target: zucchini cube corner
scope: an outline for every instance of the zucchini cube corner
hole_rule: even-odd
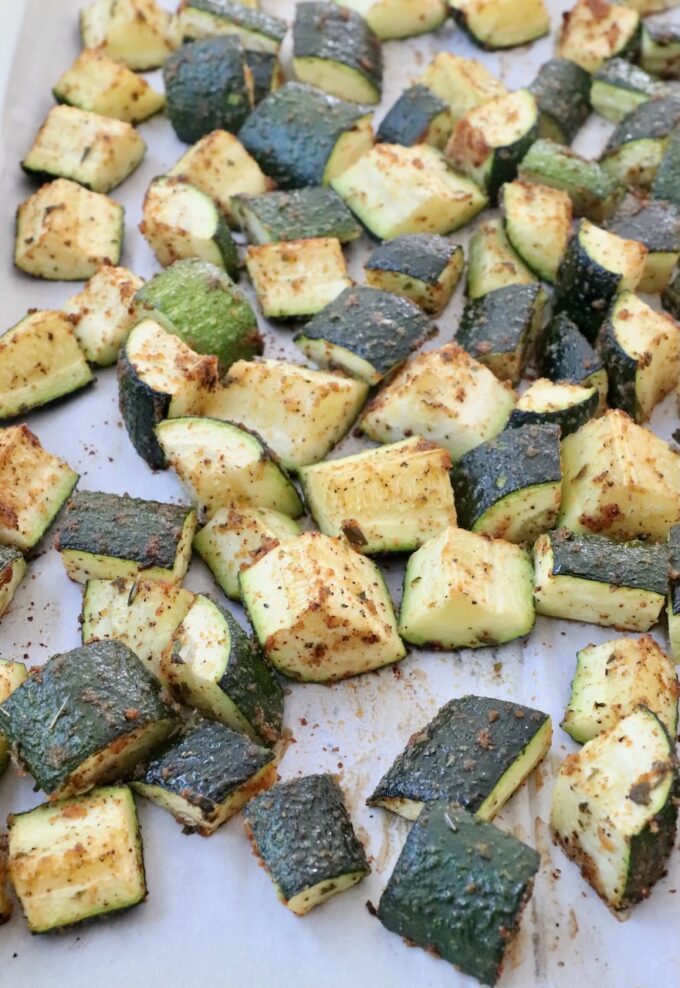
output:
[[[135,71],[147,71],[161,67],[178,42],[170,13],[153,0],[95,0],[80,11],[80,28],[84,47],[100,50],[109,57]]]
[[[88,362],[105,367],[116,362],[119,351],[138,317],[134,300],[135,293],[142,287],[143,280],[125,268],[108,265],[104,265],[91,277],[81,291],[64,303],[62,310],[69,318],[76,338]]]
[[[134,124],[140,123],[162,110],[165,104],[165,96],[151,87],[146,80],[99,49],[85,48],[77,57],[70,67],[62,73],[53,89],[56,101],[108,117]]]
[[[594,7],[589,0],[579,0],[565,16],[556,45],[556,54],[563,59],[568,59],[582,67],[586,72],[593,73],[609,59],[618,55],[625,56],[635,51],[640,33],[640,14],[630,6],[614,4],[604,2]]]
[[[440,314],[449,301],[459,282],[464,266],[464,249],[449,238],[434,234],[405,234],[379,246],[372,252],[365,265],[366,282],[371,287],[392,293],[409,299],[426,312],[433,315]]]
[[[337,238],[327,237],[248,246],[246,253],[246,266],[264,316],[276,320],[293,320],[310,318],[331,303],[351,284],[340,242]]]

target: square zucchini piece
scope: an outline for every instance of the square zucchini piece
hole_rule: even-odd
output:
[[[53,94],[58,102],[133,124],[140,123],[162,110],[165,104],[165,96],[151,87],[144,78],[98,49],[85,48],[78,56],[73,63],[59,78],[53,89]]]
[[[591,112],[590,99],[591,75],[574,62],[564,58],[551,58],[540,67],[536,76],[529,87],[536,99],[539,110],[539,137],[549,139],[564,145],[570,145],[579,130],[587,120]]]
[[[447,451],[426,439],[416,436],[401,442],[376,448],[346,457],[327,461],[301,470],[300,477],[307,505],[321,531],[329,536],[344,537],[355,550],[368,555],[383,552],[400,552],[413,550],[448,526],[456,524],[456,510],[449,474],[451,459]]]
[[[566,854],[579,865],[583,876],[614,913],[618,915],[649,895],[655,882],[665,874],[676,832],[677,808],[677,762],[674,743],[656,715],[644,707],[639,707],[609,730],[586,743],[580,751],[566,757],[553,788],[550,823],[555,841],[561,844]]]
[[[375,442],[389,443],[417,434],[429,439],[448,450],[455,462],[471,449],[496,436],[506,425],[515,401],[515,394],[497,379],[487,367],[475,360],[456,344],[450,343],[439,349],[415,356],[377,395],[369,405],[360,423],[361,430]]]
[[[516,180],[505,185],[501,191],[501,202],[507,236],[512,245],[528,266],[544,281],[554,283],[571,235],[573,209],[570,197],[566,191],[538,184]]]
[[[178,42],[170,13],[162,8],[155,0],[96,0],[80,11],[80,28],[84,47],[98,50],[135,71],[146,71],[161,67]]]
[[[453,128],[448,104],[427,86],[421,83],[411,86],[404,90],[383,118],[376,135],[376,140],[381,143],[409,146],[420,144],[429,144],[443,151]]]
[[[355,885],[369,873],[370,869],[364,849],[353,828],[340,787],[330,775],[311,775],[276,785],[251,801],[244,812],[246,830],[254,850],[274,883],[278,897],[295,915],[304,915],[333,896]]]
[[[406,568],[398,631],[406,642],[423,647],[449,649],[472,648],[502,644],[529,633],[534,626],[533,573],[529,556],[522,548],[509,542],[451,527],[427,542],[409,558]]]
[[[541,333],[537,348],[538,352],[536,356],[540,372],[552,382],[558,383],[577,384],[584,388],[595,388],[598,395],[596,414],[603,414],[607,407],[606,403],[608,388],[607,374],[600,357],[573,322],[562,312],[550,320]],[[574,430],[571,426],[563,428],[563,437]],[[577,424],[578,429],[591,415]]]
[[[334,238],[314,238],[288,242],[250,246],[246,252],[246,266],[265,317],[277,320],[305,319],[316,314],[352,284],[339,241]]]
[[[231,203],[239,225],[251,244],[290,242],[307,238],[335,238],[344,243],[357,239],[361,234],[361,226],[336,192],[323,186],[316,186],[296,190],[271,192],[260,195],[237,195]]]
[[[593,73],[609,59],[617,55],[624,57],[636,51],[640,33],[640,14],[627,6],[607,3],[603,0],[595,4],[588,0],[578,0],[575,6],[564,15],[562,27],[556,43],[556,53],[559,57],[573,61],[589,73]]]
[[[186,831],[208,836],[238,812],[248,800],[276,781],[276,765],[273,752],[225,726],[211,721],[200,721],[147,766],[140,779],[131,783],[134,790],[168,811],[184,826]]]
[[[108,265],[104,265],[92,276],[82,290],[63,304],[62,310],[68,317],[73,327],[76,338],[88,361],[93,364],[105,366],[115,363],[119,352],[138,316],[134,300],[135,293],[142,287],[143,280],[125,268]]]
[[[246,50],[250,49],[260,52],[277,53],[287,30],[287,25],[285,21],[261,11],[257,0],[247,0],[246,4],[238,0],[181,0],[177,16],[178,27],[181,37],[192,40],[225,35],[238,36]]]
[[[668,95],[668,87],[639,67],[622,58],[613,58],[600,67],[593,75],[591,89],[591,104],[596,113],[613,123],[619,123],[642,103],[656,97]]]
[[[540,711],[507,701],[471,695],[452,700],[442,707],[431,722],[411,737],[406,747],[380,781],[367,804],[382,807],[411,820],[417,819],[425,805],[440,801],[453,802],[484,820],[491,820],[524,781],[549,750],[552,736],[551,718]]]
[[[387,929],[447,961],[485,984],[494,985],[501,974],[505,953],[517,933],[524,908],[531,895],[540,860],[538,853],[512,836],[477,818],[454,804],[437,804],[425,809],[411,830],[378,907],[378,918]]]
[[[27,566],[23,554],[15,548],[7,547],[0,544],[0,617],[5,613],[11,602],[18,585],[26,574]]]
[[[530,285],[536,283],[538,279],[527,266],[508,240],[503,221],[501,217],[484,218],[476,227],[469,241],[466,289],[466,296],[472,300],[480,298],[491,292],[513,285]]]
[[[435,234],[412,234],[401,236],[379,246],[372,252],[365,265],[366,281],[368,285],[409,299],[429,314],[437,315],[445,308],[457,286],[463,271],[464,261],[463,248],[449,239]]]
[[[655,294],[663,291],[669,283],[680,258],[680,208],[670,203],[651,200],[647,202],[631,197],[622,204],[608,224],[608,228],[621,238],[639,241],[648,249],[643,274],[638,285],[638,292]]]
[[[369,150],[330,183],[372,235],[385,241],[406,233],[428,233],[447,234],[467,224],[487,206],[487,198],[474,181],[450,169],[442,153],[429,145],[410,147],[392,144],[378,144]]]
[[[534,597],[537,613],[556,618],[578,620],[633,631],[648,631],[656,622],[664,604],[668,586],[668,565],[666,549],[662,545],[639,542],[619,543],[600,536],[574,534],[565,529],[541,535],[533,547],[535,575]]]
[[[27,677],[27,669],[23,663],[4,659],[0,659],[0,705],[4,702],[16,689],[24,683]],[[0,777],[5,770],[9,761],[10,751],[10,743],[0,730]],[[2,860],[0,856],[0,903],[2,899]],[[0,926],[2,922],[3,911],[0,905]]]
[[[530,425],[554,425],[559,427],[562,438],[579,429],[584,423],[597,414],[601,395],[595,385],[585,386],[564,381],[557,383],[545,378],[537,378],[521,395],[510,417],[509,428],[515,428]]]
[[[42,933],[133,907],[143,901],[147,895],[140,831],[132,792],[125,785],[98,789],[84,796],[43,804],[32,810],[9,816],[9,874],[32,933]]]
[[[178,723],[175,712],[160,698],[161,686],[128,647],[117,641],[98,641],[52,657],[45,665],[36,670],[0,706],[0,725],[22,765],[33,775],[38,787],[53,798],[85,792],[95,785],[123,778],[174,732]]]
[[[241,593],[248,617],[269,660],[284,676],[304,682],[325,682],[336,681],[400,661],[407,653],[398,634],[391,600],[379,569],[367,558],[355,552],[347,543],[316,532],[306,532],[294,539],[284,541],[240,574]]]
[[[598,162],[585,159],[569,148],[549,138],[540,138],[533,143],[520,163],[518,170],[519,177],[525,182],[538,184],[566,192],[571,199],[574,215],[586,217],[596,223],[602,222],[613,214],[625,191],[616,177],[608,173]]]
[[[680,103],[677,92],[670,92],[666,95],[642,103],[615,127],[601,157],[602,166],[607,173],[626,186],[645,195],[654,187],[653,198],[663,199],[665,196],[657,196],[656,179],[667,149],[671,144],[669,139],[680,123]]]
[[[382,40],[411,37],[434,31],[444,23],[448,15],[448,8],[445,0],[419,0],[415,4],[409,0],[347,0],[344,6],[356,11],[364,17],[369,25]]]
[[[440,51],[417,80],[436,94],[449,106],[453,125],[470,110],[487,102],[496,97],[507,94],[507,89],[483,64],[475,59],[467,59],[446,51]]]
[[[79,491],[72,496],[65,508],[56,543],[68,576],[76,582],[84,583],[91,578],[109,579],[130,578],[141,572],[145,579],[159,579],[178,584],[183,578],[190,562],[192,541],[196,526],[196,510],[189,506],[163,503],[101,492]]]
[[[479,47],[490,51],[512,48],[527,44],[547,34],[550,29],[550,20],[545,0],[466,0],[449,0],[449,5],[454,19]]]
[[[47,530],[70,495],[78,480],[78,474],[70,468],[66,462],[43,448],[38,439],[25,424],[0,429],[0,542],[25,552],[35,546]]]

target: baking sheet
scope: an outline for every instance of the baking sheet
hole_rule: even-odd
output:
[[[164,988],[205,983],[231,988],[246,982],[256,988],[375,986],[438,988],[476,984],[423,951],[407,947],[366,912],[367,899],[376,904],[409,829],[405,821],[363,803],[408,738],[452,696],[475,692],[535,705],[551,713],[556,729],[551,754],[495,821],[539,849],[542,868],[502,982],[505,988],[594,986],[614,982],[621,988],[680,986],[680,896],[680,857],[674,855],[668,875],[625,924],[614,919],[559,850],[550,845],[547,823],[552,778],[563,757],[576,746],[559,728],[579,647],[613,637],[605,628],[539,619],[531,638],[499,648],[444,654],[413,653],[399,666],[330,687],[288,685],[285,721],[294,738],[279,769],[282,777],[328,770],[339,775],[354,820],[371,856],[374,871],[366,881],[300,920],[278,904],[271,883],[252,855],[238,818],[209,838],[186,837],[168,813],[139,799],[149,891],[147,904],[115,919],[54,936],[30,937],[18,907],[10,925],[0,928],[0,985],[27,988],[59,985]],[[0,99],[3,71],[10,68],[2,115],[3,139],[0,191],[0,331],[14,324],[30,308],[58,307],[81,286],[37,281],[12,270],[13,209],[34,187],[17,166],[52,103],[50,87],[78,52],[77,0],[0,0],[4,26],[0,44]],[[119,418],[114,370],[98,371],[96,387],[26,420],[48,449],[66,458],[81,474],[80,487],[166,500],[183,500],[182,490],[171,472],[153,474],[134,452]],[[36,664],[79,644],[80,587],[67,579],[48,535],[0,626],[0,656]],[[385,98],[376,119],[440,48],[480,59],[512,89],[527,84],[552,51],[552,39],[502,55],[481,53],[450,25],[435,36],[385,44]],[[126,239],[122,263],[146,278],[158,268],[137,227],[143,193],[150,179],[172,165],[184,149],[162,116],[140,126],[149,150],[141,168],[112,195],[126,206]],[[0,784],[0,819],[42,801],[11,769]],[[594,118],[579,136],[576,149],[596,155],[611,128]],[[274,332],[264,324],[267,356],[300,358],[286,330]],[[453,336],[462,305],[462,286],[441,319],[436,346]],[[654,413],[651,426],[667,440],[677,421],[672,398]],[[207,570],[195,559],[185,584],[195,590],[216,589]],[[399,601],[402,563],[385,567],[394,600]],[[264,0],[266,10],[291,19],[293,2]],[[351,251],[351,272],[359,279],[363,245]],[[568,2],[550,2],[554,31]],[[351,437],[331,454],[340,455],[361,445]],[[22,24],[15,47],[12,23]]]

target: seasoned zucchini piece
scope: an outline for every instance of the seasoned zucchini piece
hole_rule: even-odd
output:
[[[245,427],[211,418],[172,418],[159,423],[156,429],[157,438],[168,461],[192,495],[210,518],[219,507],[228,507],[240,502],[279,511],[294,518],[303,514],[302,503],[287,473],[265,442]]]
[[[71,65],[59,78],[53,89],[53,95],[58,102],[133,124],[140,123],[162,110],[165,104],[165,96],[151,87],[146,80],[99,49],[85,48]]]
[[[211,571],[216,581],[227,596],[234,600],[241,600],[239,580],[240,573],[281,542],[295,537],[300,534],[301,528],[293,519],[278,512],[267,509],[239,505],[232,508],[220,508],[195,537],[193,546]]]
[[[398,634],[391,601],[381,573],[372,561],[356,552],[346,542],[315,532],[306,532],[294,539],[282,542],[240,574],[241,593],[246,611],[264,651],[275,668],[290,678],[305,682],[332,682],[400,661],[407,653]]]
[[[206,402],[205,412],[207,416],[228,421],[237,421],[261,436],[288,469],[294,470],[323,459],[351,428],[367,398],[368,388],[365,382],[279,360],[238,361],[231,367],[223,387],[213,393]]]
[[[464,263],[463,248],[449,239],[435,234],[410,234],[396,238],[375,248],[364,265],[367,285],[409,299],[426,312],[433,315],[440,314],[447,304],[456,288],[462,274]]]
[[[43,448],[38,439],[25,424],[0,429],[0,543],[11,546],[25,552],[36,545],[50,526],[77,483],[79,476],[65,461]]]
[[[152,0],[97,0],[80,11],[80,27],[84,47],[102,50],[104,54],[136,71],[146,71],[160,67],[176,46],[176,38],[169,13]]]
[[[447,527],[456,524],[456,512],[449,474],[452,459],[446,451],[427,440],[415,436],[401,442],[303,468],[300,477],[307,505],[320,530],[327,535],[345,538],[356,551],[369,555],[381,552],[412,551]]]
[[[676,207],[680,207],[680,194],[678,190],[678,183],[680,176],[680,132],[676,129],[669,136],[657,171],[652,184],[651,191],[653,199],[667,202]]]
[[[244,4],[235,0],[181,0],[177,17],[181,36],[186,39],[199,39],[225,35],[238,36],[245,47],[253,50],[277,53],[287,30],[287,25],[285,21],[254,8],[254,4]]]
[[[160,312],[170,323],[166,326],[198,354],[211,354],[218,357],[222,374],[231,364],[240,359],[248,359],[262,352],[263,342],[258,329],[256,315],[246,298],[225,272],[209,262],[198,259],[184,259],[155,275],[136,293],[135,298],[141,314],[146,310],[152,319]]]
[[[27,679],[26,666],[22,663],[4,659],[0,659],[0,705]],[[6,769],[10,754],[10,745],[4,734],[0,733],[0,777]],[[3,866],[4,862],[0,858],[0,926],[4,920],[4,911],[1,905],[4,891],[4,881]],[[0,559],[2,553],[8,551],[0,548]]]
[[[553,140],[542,139],[535,141],[519,165],[518,174],[522,180],[566,191],[571,199],[575,216],[585,216],[595,222],[601,222],[613,214],[625,191],[616,177],[607,173],[598,162],[586,160],[568,148],[558,144]]]
[[[14,265],[24,272],[38,278],[68,281],[89,279],[103,265],[117,265],[121,255],[124,231],[124,208],[105,195],[89,191],[77,183],[64,179],[58,179],[42,186],[19,205],[17,210],[14,252]]]
[[[677,25],[670,23],[657,23],[647,22],[642,25],[640,64],[644,70],[663,79],[676,80],[680,77],[680,30]]]
[[[344,290],[336,299],[308,323],[293,340],[306,356],[323,368],[340,369],[370,385],[376,384],[402,362],[429,337],[435,332],[434,326],[410,300],[366,286],[356,286]]]
[[[165,418],[174,418],[201,414],[211,392],[219,386],[218,362],[216,357],[198,355],[176,336],[152,319],[144,319],[135,326],[120,354],[118,364],[119,409],[130,439],[137,452],[154,468],[163,468],[167,465],[154,431],[156,425]]]
[[[507,95],[506,88],[486,67],[476,60],[464,58],[449,52],[439,52],[428,66],[418,82],[428,88],[443,100],[449,107],[452,125],[470,110],[482,105],[496,97]]]
[[[680,457],[661,439],[646,429],[636,424],[623,411],[611,410],[600,418],[591,420],[562,443],[563,492],[560,522],[577,533],[602,532],[612,538],[623,540],[639,538],[657,540],[666,540],[670,527],[680,520]]]
[[[296,4],[293,26],[293,72],[299,81],[316,87],[342,99],[357,103],[376,104],[380,102],[382,87],[382,54],[380,41],[366,20],[358,13],[347,7],[340,7],[328,0],[311,0]]]
[[[507,49],[527,44],[547,34],[550,29],[549,15],[544,0],[471,0],[449,0],[449,6],[454,19],[476,44],[487,50]]]
[[[161,672],[176,696],[185,703],[199,710],[208,717],[247,735],[257,741],[273,744],[280,734],[283,710],[283,693],[275,674],[264,659],[258,647],[246,634],[230,612],[207,595],[198,594],[174,634],[161,659]]]
[[[279,899],[296,915],[302,916],[331,897],[355,885],[371,871],[364,849],[355,832],[345,805],[342,791],[332,776],[325,774],[301,777],[275,786],[258,796],[248,804],[244,814],[246,831],[254,850],[273,882]]]
[[[506,951],[517,935],[523,910],[531,895],[540,860],[538,853],[514,837],[475,817],[456,804],[439,803],[427,807],[409,832],[406,842],[378,906],[378,917],[385,927],[432,954],[450,962],[459,970],[476,978],[484,984],[495,984],[501,972]]]
[[[196,528],[196,509],[183,505],[170,504],[107,493],[78,491],[70,498],[65,507],[55,545],[60,552],[68,576],[76,582],[85,583],[90,579],[130,578],[141,572],[146,579],[157,579],[180,583],[190,563],[192,539]]]
[[[257,105],[261,100],[284,84],[285,78],[282,66],[277,55],[273,52],[257,51],[245,49],[244,54],[246,65],[251,79],[253,105]]]
[[[640,542],[618,543],[598,535],[577,535],[565,529],[540,535],[534,546],[535,587],[534,596],[537,613],[557,618],[583,621],[623,630],[647,631],[654,625],[664,604],[668,581],[666,553],[662,546]]]
[[[615,726],[620,719],[629,715],[640,705],[645,706],[659,717],[671,737],[675,737],[677,731],[679,686],[677,673],[672,662],[651,636],[645,635],[638,639],[624,638],[612,640],[600,645],[589,645],[577,653],[577,665],[571,687],[571,695],[561,726],[577,743],[584,743]]]
[[[21,552],[14,548],[0,545],[0,617],[5,613],[11,602],[17,588],[26,573],[27,567],[26,562]],[[2,666],[0,666],[0,678],[2,673]],[[2,760],[0,756],[0,765]]]
[[[539,109],[538,133],[540,138],[547,138],[561,144],[569,145],[590,115],[590,95],[591,81],[590,74],[570,59],[553,58],[543,64],[529,87],[535,98]]]
[[[675,664],[680,664],[680,526],[671,526],[668,535],[669,576],[667,612],[670,653]]]
[[[647,254],[644,271],[638,286],[640,292],[654,294],[664,291],[668,284],[680,257],[680,208],[668,202],[638,200],[632,197],[623,203],[608,225],[608,229],[626,239],[637,240],[647,248]]]
[[[499,379],[517,383],[521,377],[540,332],[547,295],[538,284],[522,285],[512,284],[487,293],[478,298],[468,300],[463,313],[456,336],[456,342],[472,356],[490,368]]]
[[[436,350],[416,356],[381,390],[369,405],[360,422],[361,431],[376,442],[387,443],[407,438],[415,433],[431,440],[449,451],[455,462],[471,449],[497,435],[506,425],[515,400],[514,393],[499,381],[487,367],[475,360],[453,342]]]
[[[31,675],[0,706],[0,728],[7,737],[21,764],[33,775],[38,787],[54,798],[85,792],[96,785],[123,778],[177,729],[176,713],[160,697],[160,685],[128,647],[117,641],[100,641],[54,656]]]
[[[625,116],[633,111],[642,103],[665,94],[668,88],[642,69],[621,58],[613,58],[602,65],[593,75],[590,96],[591,105],[594,111],[613,123],[619,123]]]
[[[495,438],[466,453],[453,469],[452,478],[459,523],[464,528],[515,543],[532,543],[539,534],[554,527],[558,514],[561,494],[560,431],[558,426],[551,424],[529,424],[505,430]]]
[[[143,280],[125,268],[103,265],[88,281],[82,290],[63,304],[62,310],[67,316],[73,327],[76,338],[88,361],[99,366],[108,366],[116,361],[118,354],[138,316],[134,299],[135,294],[142,286]]]
[[[677,789],[677,763],[674,743],[655,714],[641,706],[609,730],[590,741],[578,752],[567,757],[560,770],[552,794],[550,824],[555,840],[561,844],[566,854],[580,866],[582,875],[615,913],[623,911],[649,895],[654,884],[665,872],[676,834],[677,807],[675,797]]]
[[[572,216],[572,205],[570,197],[566,191],[538,184],[516,180],[505,185],[501,192],[501,203],[508,240],[530,269],[545,281],[555,283],[560,262],[566,251],[571,234]]]
[[[680,98],[677,93],[663,98],[654,99],[643,103],[620,122],[611,135],[601,159],[602,166],[608,173],[626,186],[638,187],[645,190],[651,186],[663,156],[669,135],[680,122]]]
[[[70,321],[66,315],[58,311],[38,310],[28,315],[0,336],[0,420],[11,418],[73,393],[93,382],[94,378],[76,338]]]
[[[246,149],[281,189],[290,189],[329,184],[353,164],[372,144],[371,114],[365,109],[298,82],[289,82],[260,102],[239,132],[239,138]]]
[[[367,802],[371,806],[379,806],[412,820],[418,819],[424,807],[434,802],[453,802],[484,820],[491,820],[520,786],[549,750],[552,736],[551,718],[537,710],[506,701],[467,694],[445,704],[430,723],[413,735],[381,780]]]
[[[578,384],[585,388],[595,387],[599,397],[596,414],[605,411],[608,388],[607,374],[601,359],[577,327],[563,312],[562,313],[553,317],[543,330],[538,343],[538,361],[541,373],[551,381]],[[572,429],[565,424],[563,437]]]
[[[361,236],[361,226],[339,196],[331,189],[323,187],[308,187],[303,189],[269,193],[262,195],[238,195],[233,198],[232,206],[238,222],[250,243],[261,244],[300,240],[307,238],[335,238],[344,244]]]
[[[219,723],[200,721],[147,766],[140,779],[131,783],[133,790],[170,812],[184,827],[186,832],[196,832],[207,837],[242,809],[247,801],[277,780],[273,752]]]
[[[246,266],[263,313],[268,318],[274,320],[304,320],[318,313],[352,285],[347,269],[340,242],[334,238],[309,238],[294,241],[250,246],[246,252]]]
[[[140,831],[132,792],[125,785],[98,789],[83,796],[43,804],[32,810],[9,816],[9,874],[32,933],[41,933],[133,907],[144,901],[147,893]]]
[[[534,425],[552,424],[558,426],[562,438],[574,432],[597,413],[600,400],[600,393],[595,385],[586,386],[566,382],[556,383],[545,378],[540,378],[533,382],[520,397],[510,416],[508,426],[512,428]]]
[[[603,0],[594,3],[590,0],[578,0],[574,7],[564,14],[561,30],[556,43],[556,53],[559,57],[571,60],[592,74],[607,60],[617,55],[627,57],[636,53],[639,45],[640,17],[637,12],[624,6],[608,3]]]
[[[361,14],[378,37],[384,40],[414,36],[435,31],[445,23],[448,13],[448,5],[444,0],[373,0],[343,0],[342,5]]]
[[[491,292],[510,285],[525,285],[534,283],[537,279],[517,254],[507,238],[502,219],[498,216],[481,221],[470,238],[466,290],[466,295],[471,299],[477,299]]]
[[[409,558],[406,569],[399,624],[399,631],[403,639],[412,644],[430,648],[459,649],[502,644],[529,633],[534,626],[534,608],[532,594],[532,567],[527,553],[520,547],[500,539],[494,539],[450,526],[445,531],[428,541]]]
[[[598,343],[598,348],[607,372],[609,384],[608,400],[610,407],[622,409],[638,422],[646,420],[655,406],[674,388],[680,376],[680,329],[670,317],[653,309],[631,292],[623,292],[615,300],[602,327]]]
[[[429,144],[443,151],[452,131],[452,122],[448,104],[426,85],[420,83],[411,86],[402,92],[383,119],[377,132],[376,138],[378,142],[408,146],[419,144]]]

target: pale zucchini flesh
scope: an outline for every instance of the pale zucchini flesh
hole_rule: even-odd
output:
[[[91,364],[106,366],[115,362],[119,352],[138,316],[134,296],[143,284],[143,280],[125,268],[104,265],[92,276],[82,290],[64,303],[62,309],[72,324],[76,338],[87,359]]]
[[[311,238],[291,242],[257,245],[247,247],[246,266],[264,315],[271,319],[294,319],[307,318],[317,313],[336,298],[344,289],[352,285],[338,238]]]

